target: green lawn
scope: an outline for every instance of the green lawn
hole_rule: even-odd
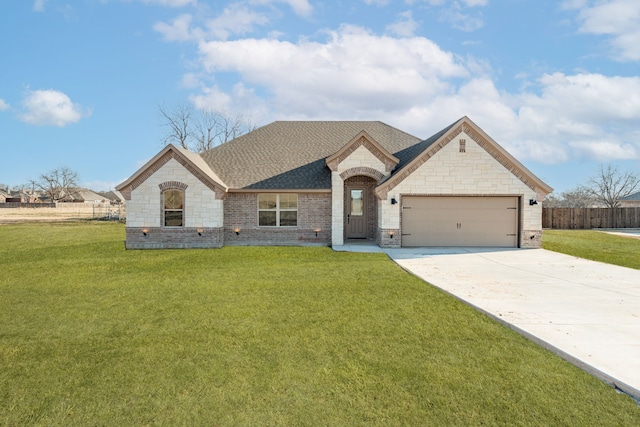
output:
[[[543,230],[542,248],[583,258],[631,268],[640,269],[640,239],[609,234],[603,232],[588,230]]]
[[[630,398],[399,268],[381,254],[334,253],[328,248],[229,247],[219,250],[124,251],[124,226],[107,223],[0,225],[0,425],[118,425],[314,426],[505,425],[640,425],[640,407]]]

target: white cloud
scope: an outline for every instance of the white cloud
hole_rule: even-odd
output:
[[[580,8],[577,19],[581,22],[580,31],[584,33],[603,35],[611,37],[610,44],[613,49],[612,56],[621,61],[640,61],[640,26],[640,3],[636,0],[610,0],[593,2],[588,5],[584,3],[566,4],[568,8]]]
[[[470,7],[482,6],[486,6],[488,4],[488,0],[461,0],[463,1],[461,2]]]
[[[45,5],[47,0],[35,0],[34,2],[33,9],[34,11],[39,12],[43,12],[45,8]]]
[[[370,5],[383,6],[387,5],[389,2],[389,0],[363,0],[366,5]]]
[[[192,15],[188,14],[183,14],[178,16],[169,24],[162,22],[155,23],[152,29],[162,34],[165,40],[170,41],[186,41],[198,38],[191,30]]]
[[[172,41],[204,40],[206,38],[211,38],[225,40],[232,35],[240,35],[252,32],[257,25],[262,25],[268,23],[268,19],[265,15],[250,10],[245,6],[237,4],[233,4],[223,10],[222,14],[212,19],[206,20],[204,24],[206,29],[193,25],[193,15],[189,14],[183,14],[176,17],[171,23],[159,22],[153,25],[154,30],[162,34],[165,40]]]
[[[288,5],[293,9],[294,13],[300,16],[310,16],[313,11],[313,7],[308,0],[251,0],[250,3],[255,4],[266,5],[270,5],[276,3],[284,3]]]
[[[640,158],[640,136],[636,128],[640,118],[640,77],[613,77],[596,74],[544,74],[517,92],[499,91],[491,77],[493,72],[486,60],[458,57],[444,50],[427,38],[415,36],[416,23],[410,11],[397,15],[397,21],[387,27],[387,33],[399,36],[379,35],[360,27],[347,25],[324,33],[325,39],[286,41],[275,38],[245,38],[230,40],[233,35],[247,34],[268,22],[267,17],[249,9],[246,4],[274,5],[278,0],[254,0],[249,3],[230,5],[217,18],[209,20],[191,15],[181,15],[169,24],[158,23],[154,28],[168,40],[197,42],[201,68],[185,74],[182,85],[195,91],[190,100],[196,107],[255,113],[266,119],[348,119],[381,120],[424,138],[466,114],[518,158],[546,163],[560,163],[577,158],[592,158],[598,160]],[[459,1],[427,0],[451,15],[440,15],[455,26],[466,20],[469,26],[461,29],[471,31],[482,26],[482,14],[468,15],[468,8],[486,6],[486,0]],[[584,13],[583,31],[611,31],[617,24],[607,24],[614,17],[598,19]],[[566,8],[584,7],[582,13],[596,8],[584,6],[584,0],[571,0],[562,4]],[[305,11],[306,1],[285,3]],[[630,4],[621,0],[614,0],[606,4]],[[382,1],[368,0],[368,4],[382,4]],[[619,18],[621,27],[626,25],[627,19]],[[199,18],[200,27],[193,24]],[[624,40],[621,34],[616,40]]]
[[[390,33],[403,37],[409,37],[414,35],[416,30],[418,29],[419,25],[413,18],[412,11],[406,11],[399,14],[397,19],[394,23],[390,24],[385,29]]]
[[[74,104],[66,94],[56,90],[34,90],[28,92],[22,102],[24,112],[20,115],[21,120],[29,124],[36,125],[49,125],[63,127],[69,124],[77,122],[83,118],[89,116],[90,112],[77,104]]]
[[[175,7],[182,7],[190,5],[194,5],[197,4],[197,0],[140,0],[144,3],[149,4],[157,4],[162,6]]]
[[[453,28],[463,31],[468,32],[476,31],[484,26],[484,21],[481,15],[473,16],[463,11],[459,4],[454,3],[454,5],[443,10],[440,15],[440,20],[450,23]]]
[[[0,98],[0,111],[5,111],[9,109],[10,107],[10,106],[7,102]]]
[[[246,39],[234,41],[213,41],[200,44],[201,59],[206,72],[227,71],[239,73],[244,83],[268,88],[279,111],[285,114],[293,113],[315,115],[317,111],[343,111],[344,116],[352,116],[355,111],[366,111],[374,105],[393,110],[404,109],[407,105],[441,92],[448,87],[445,78],[466,76],[467,72],[463,65],[457,63],[452,55],[441,50],[432,41],[420,37],[397,39],[385,36],[376,36],[359,27],[346,26],[328,33],[329,39],[324,43],[302,40],[295,44],[285,41],[258,39]]]
[[[224,9],[223,13],[217,17],[207,22],[208,33],[218,39],[226,39],[232,34],[238,35],[251,33],[256,25],[262,25],[268,22],[267,17],[262,14],[256,12],[249,9],[245,6],[237,4],[234,4]]]
[[[636,159],[640,158],[640,147],[634,146],[628,143],[622,143],[608,139],[603,139],[601,140],[572,141],[570,144],[571,146],[579,157],[583,157],[599,159],[604,162],[605,161],[620,159]]]
[[[525,90],[515,93],[499,91],[490,77],[491,67],[472,58],[462,59],[442,50],[434,42],[422,37],[398,38],[376,35],[360,27],[346,26],[328,33],[325,41],[300,40],[296,42],[262,39],[200,42],[199,48],[204,72],[214,76],[217,72],[236,73],[238,82],[230,92],[216,85],[191,98],[196,106],[216,104],[232,110],[260,106],[263,117],[283,119],[365,119],[382,120],[416,135],[425,137],[465,115],[469,116],[518,158],[548,163],[561,163],[573,158],[595,158],[600,161],[621,158],[640,158],[640,143],[634,130],[640,119],[640,77],[609,77],[597,74],[566,75],[559,73],[543,75]]]

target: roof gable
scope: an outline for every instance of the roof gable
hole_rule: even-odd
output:
[[[115,187],[127,201],[131,199],[131,192],[139,186],[163,166],[172,159],[174,159],[187,169],[205,185],[215,192],[217,198],[223,198],[227,188],[220,179],[203,160],[198,154],[189,151],[178,147],[172,144],[169,144],[124,182]]]
[[[508,170],[527,186],[538,193],[541,200],[552,191],[552,188],[542,181],[517,160],[466,116],[429,138],[407,149],[405,153],[400,153],[399,157],[403,158],[402,166],[376,188],[376,194],[381,198],[426,162],[451,141],[457,137],[463,131],[499,163]]]
[[[361,131],[361,132],[334,154],[326,158],[326,164],[331,171],[337,171],[340,163],[359,148],[363,147],[373,154],[378,159],[385,164],[385,171],[390,173],[400,160],[394,156],[374,139],[365,131]]]

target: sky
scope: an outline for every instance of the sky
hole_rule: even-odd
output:
[[[97,191],[113,189],[162,149],[167,131],[160,117],[159,106],[169,109],[182,105],[248,116],[255,125],[265,125],[276,120],[378,120],[425,139],[466,115],[559,194],[586,182],[601,164],[611,164],[626,172],[640,173],[640,0],[246,0],[230,1],[192,0],[19,0],[0,3],[0,183],[19,187],[56,168],[67,167],[78,172],[81,185]]]

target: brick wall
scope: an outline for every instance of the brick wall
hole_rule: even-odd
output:
[[[196,228],[192,227],[176,228],[156,228],[126,227],[126,242],[125,247],[128,249],[157,249],[180,248],[218,248],[222,247],[224,243],[223,232],[222,228]]]
[[[225,199],[224,218],[224,245],[303,245],[307,244],[328,245],[331,241],[331,193],[298,193],[298,223],[296,227],[258,227],[258,193],[229,193]],[[239,228],[238,234],[234,231]]]

